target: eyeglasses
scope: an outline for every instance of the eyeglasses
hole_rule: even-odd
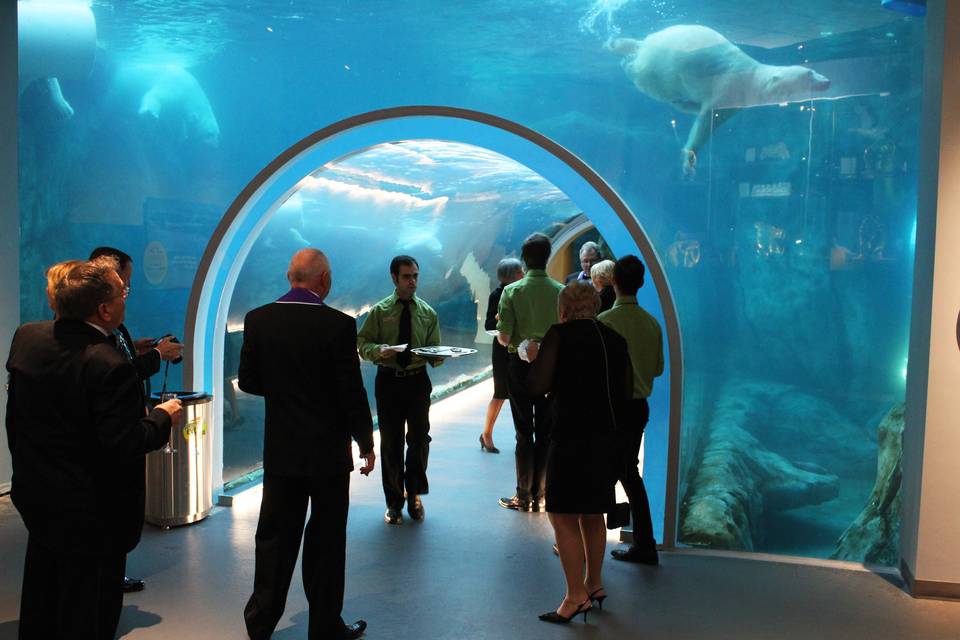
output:
[[[115,299],[120,298],[126,299],[130,293],[130,286],[126,286],[122,289],[120,294],[113,296],[107,299],[107,302],[111,301]]]

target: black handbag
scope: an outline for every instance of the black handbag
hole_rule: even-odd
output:
[[[612,530],[620,528],[629,524],[630,520],[630,505],[626,502],[615,504],[613,510],[607,514],[606,523],[607,529]]]
[[[607,513],[606,522],[606,526],[608,530],[613,530],[626,526],[630,521],[630,507],[628,502],[616,503],[611,511]],[[594,324],[599,336],[604,356],[604,370],[606,378],[606,388],[611,421],[615,432],[619,429],[617,427],[616,414],[614,409],[610,392],[609,367],[608,357],[605,342],[601,331],[595,319]]]

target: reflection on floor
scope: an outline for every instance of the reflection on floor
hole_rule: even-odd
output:
[[[506,407],[494,435],[504,455],[481,454],[477,440],[492,385],[488,382],[434,406],[430,473],[432,493],[425,497],[426,519],[422,524],[384,525],[379,477],[353,477],[349,533],[347,590],[344,615],[348,621],[363,616],[369,623],[367,639],[529,639],[566,637],[672,639],[785,638],[960,639],[960,603],[914,600],[884,578],[867,572],[680,553],[665,553],[658,569],[607,562],[604,579],[609,595],[603,611],[563,629],[538,621],[536,615],[556,607],[563,595],[562,573],[551,551],[552,534],[545,515],[509,512],[497,506],[497,498],[513,491],[512,425]],[[130,556],[129,573],[147,580],[147,590],[126,597],[120,637],[131,639],[245,639],[241,612],[253,579],[253,543],[260,497],[259,486],[239,496],[232,508],[221,508],[201,524],[164,532],[148,526],[141,546]],[[0,640],[14,639],[26,532],[7,497],[0,499]],[[306,603],[298,575],[294,581],[276,639],[306,638]]]

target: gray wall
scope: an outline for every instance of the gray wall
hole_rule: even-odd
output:
[[[17,191],[18,169],[17,142],[17,26],[15,2],[0,2],[0,362],[6,363],[12,334],[19,323],[19,217]],[[0,494],[8,491],[12,473],[11,461],[6,443],[6,433],[4,428],[0,440]],[[0,417],[5,423],[6,392],[4,384],[0,393]]]
[[[960,434],[956,424],[960,406],[955,384],[960,375],[960,355],[956,334],[960,296],[960,254],[956,251],[960,240],[960,140],[960,54],[960,4],[954,0],[930,0],[928,7],[918,198],[918,215],[910,344],[907,386],[907,412],[903,438],[901,556],[914,595],[960,597],[960,500],[960,475],[957,471]]]

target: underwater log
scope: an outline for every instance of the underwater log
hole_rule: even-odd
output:
[[[681,505],[680,541],[686,544],[701,545],[716,549],[737,550],[753,550],[761,519],[765,511],[780,511],[808,505],[819,504],[835,498],[839,492],[839,480],[836,475],[804,468],[766,447],[749,431],[753,404],[736,391],[742,391],[750,385],[739,386],[731,384],[725,387],[714,409],[699,462],[693,465],[693,476]]]

